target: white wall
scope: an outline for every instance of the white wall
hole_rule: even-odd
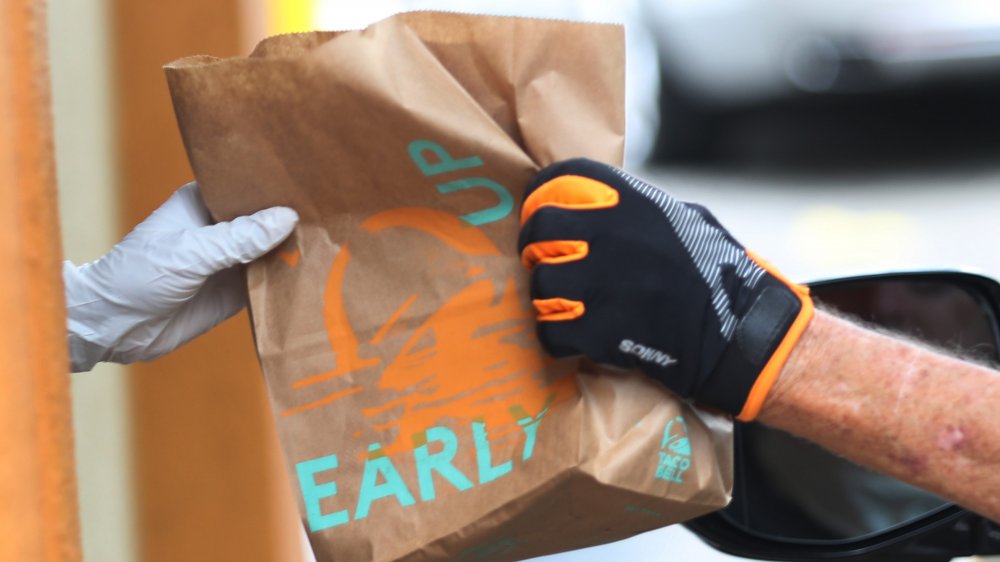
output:
[[[117,182],[115,178],[113,108],[109,4],[104,0],[48,0],[49,38],[57,169],[64,252],[67,259],[80,263],[98,258],[112,246],[118,235]],[[79,491],[84,560],[98,562],[130,562],[135,560],[127,401],[126,370],[119,366],[101,366],[89,373],[74,374],[72,381],[76,461]]]

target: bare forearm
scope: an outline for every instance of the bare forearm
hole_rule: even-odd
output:
[[[926,489],[995,520],[1000,520],[1000,373],[859,327],[819,310],[783,370],[759,416],[759,421],[808,439],[854,461]]]

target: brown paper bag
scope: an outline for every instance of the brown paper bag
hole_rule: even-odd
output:
[[[267,39],[246,59],[187,58],[168,65],[167,74],[185,144],[206,201],[218,219],[227,219],[279,203],[298,209],[302,223],[288,243],[248,268],[248,280],[256,342],[306,529],[319,561],[513,560],[608,542],[700,515],[725,505],[731,488],[731,425],[725,417],[694,410],[637,373],[599,372],[573,361],[554,362],[539,350],[516,244],[521,189],[541,166],[576,155],[620,164],[623,142],[623,31],[617,26],[437,13],[411,13],[390,18],[359,32],[298,34]]]

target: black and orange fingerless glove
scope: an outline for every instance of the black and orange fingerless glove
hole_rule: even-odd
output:
[[[541,171],[529,186],[522,210],[519,246],[524,264],[531,270],[531,295],[538,314],[540,343],[555,357],[585,355],[598,362],[626,368],[638,368],[679,395],[728,412],[747,422],[756,416],[783,365],[810,320],[814,308],[807,288],[793,283],[741,246],[704,207],[682,202],[618,169],[585,159],[560,162]]]

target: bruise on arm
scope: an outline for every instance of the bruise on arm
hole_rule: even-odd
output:
[[[761,422],[815,442],[848,459],[927,490],[992,519],[1000,522],[1000,373],[976,364],[966,362],[903,339],[898,339],[862,327],[819,310],[785,366],[758,418]]]

